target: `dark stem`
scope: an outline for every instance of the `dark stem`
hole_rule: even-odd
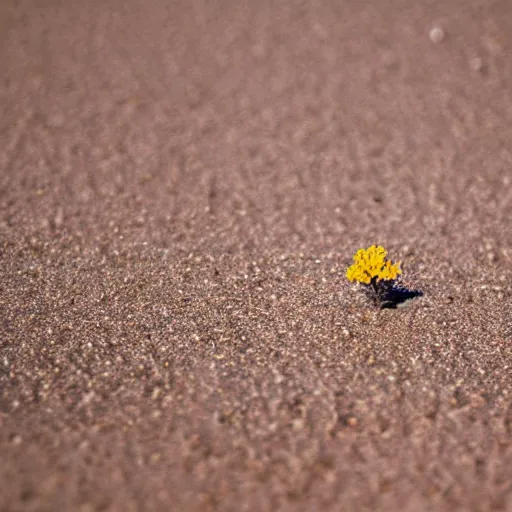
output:
[[[372,277],[370,283],[376,296],[378,297],[379,293],[378,292],[377,279],[376,277]]]

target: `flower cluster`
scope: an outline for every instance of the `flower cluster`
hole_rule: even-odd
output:
[[[358,282],[366,286],[375,303],[382,308],[391,308],[402,307],[412,299],[424,295],[420,290],[410,290],[397,284],[397,279],[402,273],[400,266],[400,262],[394,263],[386,259],[387,251],[381,246],[372,245],[366,249],[359,249],[354,256],[354,262],[347,270],[346,275],[349,280]]]
[[[354,256],[354,264],[349,267],[346,272],[347,278],[351,281],[356,281],[365,284],[375,284],[381,281],[390,281],[396,279],[402,272],[400,268],[400,262],[393,264],[390,260],[386,260],[387,252],[382,246],[377,246],[373,245],[366,249],[359,249]]]

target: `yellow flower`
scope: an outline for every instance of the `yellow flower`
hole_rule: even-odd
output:
[[[400,262],[393,264],[390,260],[386,260],[387,252],[382,246],[377,246],[373,245],[365,249],[359,249],[354,256],[354,264],[347,269],[346,276],[351,281],[357,281],[366,284],[370,284],[374,279],[377,283],[382,280],[394,280],[402,272],[400,268]]]

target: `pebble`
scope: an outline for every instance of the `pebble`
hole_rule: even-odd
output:
[[[17,446],[21,444],[22,442],[22,437],[19,435],[15,435],[12,439],[12,443]]]
[[[480,72],[484,70],[484,62],[482,58],[478,57],[473,57],[470,61],[470,68],[475,72]]]
[[[349,417],[347,420],[347,424],[352,427],[356,427],[358,425],[358,421],[357,418],[353,417]]]
[[[429,35],[429,37],[432,42],[438,44],[442,42],[445,38],[445,33],[443,29],[439,27],[434,27],[430,30]]]
[[[160,461],[162,457],[161,453],[156,452],[152,454],[150,459],[152,463],[156,463]]]

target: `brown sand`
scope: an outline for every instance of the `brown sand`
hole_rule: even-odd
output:
[[[67,1],[1,0],[0,15],[0,511],[341,511],[512,510],[512,227],[512,3],[507,0],[282,1]],[[393,258],[403,260],[404,284],[426,293],[406,309],[376,310],[343,274],[356,248],[381,242]]]

